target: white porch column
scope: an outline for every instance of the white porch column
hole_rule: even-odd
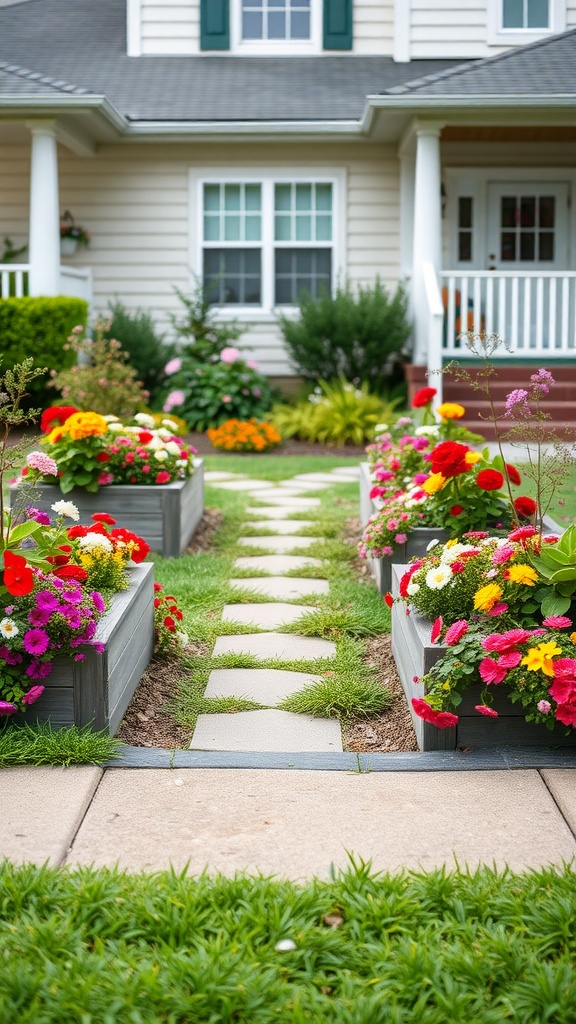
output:
[[[30,213],[29,244],[29,292],[31,296],[60,294],[60,220],[57,145],[55,125],[54,121],[32,121],[27,124],[31,134]]]
[[[442,231],[440,137],[442,124],[438,122],[415,122],[414,129],[416,140],[416,157],[414,203],[413,270],[413,290],[415,341],[413,362],[420,365],[427,364],[428,330],[428,312],[422,274],[422,263],[431,262],[438,273],[441,269]]]

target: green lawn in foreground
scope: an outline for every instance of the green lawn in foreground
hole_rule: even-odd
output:
[[[0,974],[0,1024],[298,1024],[465,1024],[545,1024],[574,1024],[576,1000],[574,905],[576,901],[576,875],[567,868],[522,874],[500,873],[484,868],[472,874],[437,872],[375,876],[361,863],[337,875],[332,882],[313,880],[301,885],[264,878],[203,876],[194,879],[172,872],[130,875],[104,869],[66,870],[5,865],[0,870],[0,954],[6,966]],[[296,948],[282,952],[275,946],[289,939]]]

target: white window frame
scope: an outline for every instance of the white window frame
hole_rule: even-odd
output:
[[[503,0],[488,0],[488,43],[492,45],[508,46],[525,45],[566,30],[566,0],[549,0],[549,28],[503,29]]]
[[[254,56],[281,56],[310,55],[322,53],[322,0],[311,0],[310,29],[310,40],[242,40],[242,0],[230,0],[230,50],[237,55]]]
[[[189,239],[190,288],[203,278],[203,190],[205,184],[220,184],[235,183],[260,184],[262,188],[261,301],[260,306],[236,304],[214,307],[220,319],[241,319],[254,322],[273,321],[278,314],[290,315],[299,309],[296,305],[274,306],[275,265],[274,210],[274,185],[279,184],[330,184],[332,188],[332,243],[292,243],[291,248],[332,248],[332,291],[334,295],[339,282],[345,279],[346,171],[342,169],[316,167],[308,169],[236,167],[219,168],[191,169],[189,173],[190,203],[189,226]],[[246,247],[257,247],[248,242]]]

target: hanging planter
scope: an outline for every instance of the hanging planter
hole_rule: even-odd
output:
[[[74,255],[77,249],[78,243],[76,239],[71,237],[61,237],[60,242],[60,252],[62,256],[70,256]]]
[[[76,223],[70,211],[66,210],[60,219],[60,251],[62,256],[73,256],[79,246],[89,247],[91,234],[84,228]]]

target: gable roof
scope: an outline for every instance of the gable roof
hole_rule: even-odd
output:
[[[480,98],[487,96],[519,96],[557,97],[576,96],[576,29],[557,35],[551,36],[526,46],[510,50],[492,57],[472,62],[460,63],[455,67],[444,69],[426,76],[395,85],[384,90],[386,95],[436,96],[440,97],[469,96]]]

